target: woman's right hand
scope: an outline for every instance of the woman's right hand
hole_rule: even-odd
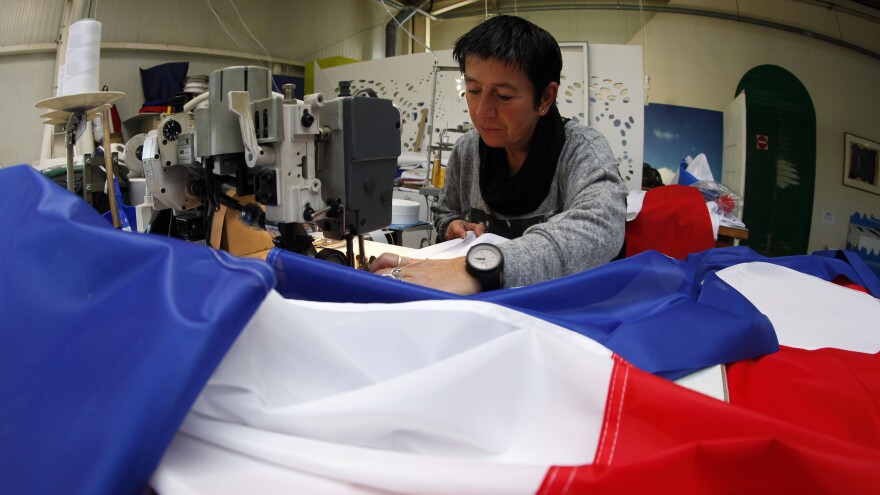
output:
[[[462,220],[455,220],[448,225],[445,235],[446,240],[451,240],[466,237],[468,231],[472,231],[476,237],[478,237],[485,232],[486,228],[483,224],[466,222]]]

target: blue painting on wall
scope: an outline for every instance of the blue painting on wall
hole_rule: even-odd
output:
[[[671,105],[652,103],[645,108],[644,162],[658,170],[665,184],[669,184],[681,162],[687,156],[695,157],[702,152],[707,157],[714,179],[720,182],[722,167],[723,139],[723,112]]]

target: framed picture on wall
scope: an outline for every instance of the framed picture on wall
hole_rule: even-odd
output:
[[[880,144],[845,132],[845,152],[843,184],[880,195]]]

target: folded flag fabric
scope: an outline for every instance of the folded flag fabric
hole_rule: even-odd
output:
[[[275,284],[274,273],[264,264],[173,239],[117,231],[89,205],[26,165],[0,169],[0,195],[5,201],[0,213],[0,371],[0,493],[140,493],[198,393],[250,317]]]
[[[152,480],[160,493],[236,493],[230,486],[246,486],[262,493],[434,493],[477,494],[634,492],[733,493],[874,493],[880,486],[880,443],[876,429],[880,414],[873,404],[880,391],[880,364],[869,343],[859,351],[821,350],[836,354],[834,374],[802,373],[788,356],[783,365],[762,362],[773,355],[749,361],[747,372],[733,364],[730,405],[694,392],[635,368],[589,339],[538,318],[485,302],[455,299],[389,304],[360,304],[301,301],[270,294],[206,386]],[[851,311],[849,323],[859,327],[868,342],[877,331],[868,325],[880,316],[880,305],[871,297],[786,268],[759,262],[736,265],[716,274],[744,297],[755,297],[755,291],[788,289],[778,306],[758,303],[785,327],[790,299],[809,305],[821,304],[831,294]],[[830,359],[818,353],[803,362],[809,366]],[[809,406],[807,413],[794,414],[784,405]],[[824,336],[824,346],[838,346],[836,338]],[[804,393],[788,401],[788,388]],[[762,401],[763,390],[776,396]],[[806,374],[813,385],[802,385]]]
[[[645,251],[654,250],[677,259],[685,259],[688,254],[705,250],[714,247],[718,227],[714,225],[705,199],[698,189],[681,185],[669,185],[655,188],[646,192],[642,201],[642,207],[637,217],[626,223],[625,244],[626,256],[630,257]]]
[[[650,251],[565,278],[525,287],[488,292],[469,298],[497,303],[538,317],[587,336],[604,345],[640,369],[671,379],[676,379],[702,368],[770,354],[779,349],[770,320],[750,302],[714,275],[719,270],[749,261],[767,261],[830,281],[840,276],[863,286],[872,286],[870,270],[861,275],[846,261],[827,256],[797,256],[769,259],[745,247],[707,250],[679,261]],[[329,302],[389,303],[431,299],[461,299],[454,295],[360,272],[279,250],[273,250],[267,258],[277,273],[279,293],[289,298]],[[857,257],[850,263],[861,262]]]
[[[457,300],[386,304],[314,303],[269,296],[209,382],[178,436],[188,452],[210,465],[236,453],[313,482],[324,481],[324,494],[346,488],[364,492],[425,493],[522,493],[525,485],[535,489],[543,478],[549,463],[591,463],[602,431],[594,427],[604,416],[607,385],[614,364],[611,353],[591,340],[541,320],[491,303]],[[159,493],[174,493],[173,488],[181,483],[202,494],[220,491],[230,479],[222,475],[199,481],[190,468],[201,469],[206,465],[163,462],[153,481]],[[299,492],[297,483],[274,485],[248,476],[257,493]],[[168,454],[177,456],[175,445]]]

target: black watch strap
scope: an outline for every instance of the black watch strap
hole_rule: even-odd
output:
[[[487,244],[477,244],[470,248],[466,257],[466,268],[468,273],[479,281],[481,285],[482,291],[496,290],[503,287],[503,274],[504,262],[502,252],[496,248],[498,247]],[[480,264],[479,259],[473,259],[481,250],[488,250],[492,252],[496,261],[495,265],[490,267]]]
[[[483,276],[475,276],[480,283],[483,291],[488,291],[495,290],[499,289],[503,287],[503,269],[501,269],[495,274],[487,277],[485,273]]]

